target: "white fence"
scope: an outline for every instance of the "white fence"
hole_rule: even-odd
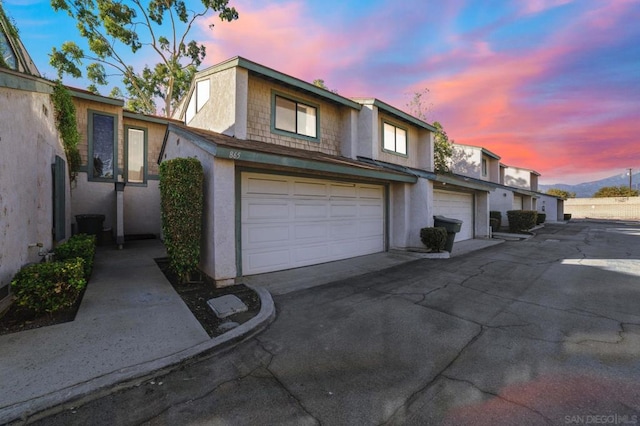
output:
[[[572,214],[572,218],[586,218],[609,219],[629,219],[640,220],[640,197],[609,197],[605,198],[581,198],[567,199],[564,203],[564,212]]]

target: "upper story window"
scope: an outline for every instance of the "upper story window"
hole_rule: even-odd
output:
[[[277,132],[289,133],[296,136],[314,140],[318,140],[318,108],[314,106],[278,95],[274,95],[272,114],[272,121],[273,129]]]
[[[125,182],[132,184],[146,184],[147,168],[146,156],[147,146],[147,132],[145,128],[126,127],[126,139],[125,162],[126,166],[125,175]]]
[[[403,155],[407,155],[407,131],[404,129],[391,124],[385,122],[383,125],[383,150],[388,151]]]
[[[197,112],[199,112],[210,98],[210,79],[199,81],[196,83],[196,87],[189,101],[185,115],[185,119],[186,123],[190,122],[195,116]]]
[[[117,116],[103,112],[89,111],[88,124],[88,130],[89,159],[88,169],[90,180],[103,180],[114,181],[117,173]]]
[[[488,163],[486,158],[482,158],[482,176],[487,176],[488,174]]]
[[[17,70],[17,62],[15,54],[11,46],[7,37],[0,27],[0,56],[2,56],[2,63],[6,64],[10,69]]]

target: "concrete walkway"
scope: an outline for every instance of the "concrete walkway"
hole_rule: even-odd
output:
[[[247,337],[268,324],[275,314],[270,294],[263,290],[259,291],[264,308],[258,316],[222,336],[211,339],[166,279],[153,259],[166,256],[163,245],[157,240],[128,242],[125,249],[99,248],[96,255],[93,273],[80,308],[74,321],[49,327],[0,336],[0,425],[113,385],[124,380],[130,380],[179,363],[204,351],[210,350],[226,342]]]
[[[282,294],[392,267],[424,258],[424,254],[392,251],[309,267],[243,278],[242,282],[254,288],[262,299],[262,310],[256,317],[221,336],[211,339],[194,317],[159,269],[153,259],[166,256],[163,245],[157,240],[128,242],[123,251],[111,247],[98,249],[92,276],[75,321],[49,327],[0,336],[0,424],[26,418],[44,410],[110,389],[121,381],[142,381],[152,373],[177,365],[204,352],[219,349],[220,345],[245,339],[261,331],[275,318],[275,310],[270,293]],[[452,257],[504,242],[496,239],[478,239],[455,243]]]

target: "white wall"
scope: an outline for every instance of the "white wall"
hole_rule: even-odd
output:
[[[8,285],[15,274],[25,264],[40,261],[39,248],[31,245],[41,242],[44,251],[52,250],[54,243],[52,235],[53,219],[52,191],[53,183],[51,166],[55,161],[55,155],[65,158],[64,151],[55,126],[53,106],[48,91],[52,88],[42,80],[24,77],[17,74],[1,71],[0,102],[2,109],[0,119],[0,288]],[[65,221],[66,236],[70,236],[71,231],[69,219],[70,205],[69,181],[66,177],[66,209],[67,217]],[[24,88],[33,86],[33,90],[16,90],[13,83],[22,83]],[[0,300],[0,311],[4,307]]]

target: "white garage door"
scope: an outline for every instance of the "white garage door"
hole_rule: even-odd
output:
[[[474,238],[474,217],[473,210],[474,212],[473,194],[434,190],[434,215],[439,215],[464,221],[460,232],[456,234],[455,241],[460,241]]]
[[[243,173],[241,187],[241,245],[243,275],[247,275],[294,268],[384,251],[384,191],[383,186],[253,173]]]

